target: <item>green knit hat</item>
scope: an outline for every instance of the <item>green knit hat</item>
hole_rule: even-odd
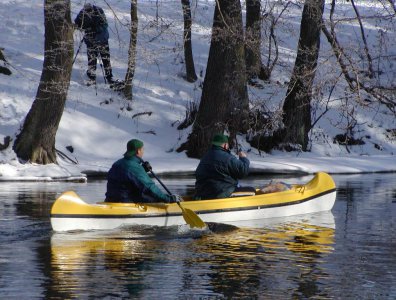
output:
[[[213,137],[212,142],[212,144],[217,146],[221,146],[222,144],[230,142],[229,141],[229,137],[227,135],[221,134],[217,134]]]
[[[143,142],[137,139],[131,139],[133,140],[129,140],[127,144],[127,151],[123,154],[126,155],[135,155],[137,150],[143,147]]]

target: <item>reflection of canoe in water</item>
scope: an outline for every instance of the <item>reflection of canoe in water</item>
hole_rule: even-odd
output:
[[[235,228],[224,233],[204,230],[191,230],[188,225],[167,227],[147,226],[134,226],[112,230],[103,230],[71,232],[54,232],[51,236],[51,281],[52,290],[58,298],[67,299],[94,298],[118,298],[149,299],[164,298],[168,299],[205,297],[210,298],[242,298],[227,293],[236,291],[245,298],[261,299],[259,295],[270,295],[270,298],[286,298],[302,284],[313,281],[307,288],[323,285],[322,278],[328,279],[326,263],[331,258],[328,254],[334,251],[335,240],[334,217],[331,211],[266,220],[271,224],[260,228]],[[285,290],[284,297],[277,297],[278,289]],[[269,282],[263,286],[263,277]],[[317,296],[322,290],[315,289]],[[159,285],[159,279],[165,282]],[[218,223],[219,228],[224,225]]]
[[[51,237],[51,245],[52,253],[57,260],[57,265],[63,265],[65,269],[78,260],[79,263],[75,263],[76,268],[82,265],[84,257],[87,259],[94,253],[105,253],[114,256],[126,256],[130,257],[145,252],[144,248],[153,249],[158,242],[157,240],[164,237],[142,236],[137,239],[133,239],[125,232],[113,233],[114,237],[110,234],[102,236],[98,236],[90,235],[86,236],[79,233],[73,233],[73,236],[66,236],[59,232]],[[334,229],[332,228],[317,226],[312,224],[295,222],[297,223],[281,224],[268,230],[253,231],[239,232],[234,241],[230,240],[233,234],[224,237],[217,235],[213,238],[218,240],[227,239],[222,242],[230,244],[240,244],[246,242],[239,239],[245,237],[249,237],[255,244],[259,243],[269,251],[284,248],[294,252],[306,252],[310,251],[318,253],[325,253],[332,252],[334,243]],[[170,240],[179,236],[178,232],[168,236]]]
[[[240,221],[257,220],[269,218],[282,217],[331,210],[334,204],[336,196],[336,187],[334,181],[328,174],[322,172],[315,174],[314,178],[305,184],[292,186],[290,190],[280,192],[211,200],[183,201],[183,208],[194,210],[204,222],[232,223]],[[129,225],[145,225],[168,226],[185,224],[181,211],[177,204],[169,204],[155,203],[147,204],[125,203],[105,203],[91,204],[84,202],[75,192],[69,191],[63,193],[54,203],[51,210],[51,224],[54,231],[112,229]]]

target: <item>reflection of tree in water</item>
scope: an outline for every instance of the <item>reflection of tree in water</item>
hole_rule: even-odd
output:
[[[145,274],[150,268],[152,257],[147,255],[149,249],[155,249],[158,242],[154,241],[129,238],[116,238],[106,237],[95,239],[90,238],[77,240],[68,239],[66,235],[57,239],[52,239],[51,252],[52,256],[50,269],[52,273],[48,276],[53,279],[48,291],[49,293],[61,295],[63,299],[80,298],[90,297],[95,298],[111,297],[120,298],[138,297],[141,292],[147,288],[145,285]]]
[[[227,299],[236,298],[243,298],[264,299],[282,295],[287,297],[292,294],[296,297],[310,297],[316,295],[326,297],[327,293],[320,284],[320,279],[328,276],[320,266],[324,256],[333,251],[334,237],[334,229],[314,226],[307,224],[295,224],[268,230],[239,230],[228,235],[218,236],[210,236],[201,242],[201,246],[206,255],[206,259],[200,263],[208,263],[210,271],[205,275],[210,278],[210,282],[215,293]]]
[[[211,254],[208,261],[210,272],[206,274],[210,279],[211,284],[215,293],[224,297],[227,299],[236,298],[256,298],[260,295],[257,294],[260,284],[260,267],[259,262],[253,253],[251,248],[248,246],[233,244],[225,244],[212,247],[210,249]]]
[[[295,280],[298,284],[298,288],[293,291],[293,296],[299,299],[304,298],[309,298],[315,296],[327,297],[329,296],[326,292],[321,290],[320,279],[326,278],[328,275],[320,267],[320,261],[322,257],[322,253],[328,251],[317,251],[317,247],[315,243],[316,234],[312,232],[312,235],[297,235],[294,237],[294,241],[286,243],[289,247],[287,248],[292,251],[297,255],[296,260],[296,267],[299,266],[299,273]]]
[[[22,192],[17,195],[17,200],[15,204],[16,212],[16,216],[26,216],[30,217],[34,219],[44,219],[48,220],[50,216],[50,211],[53,201],[49,201],[49,199],[56,200],[56,192],[40,191],[29,191],[26,193]]]
[[[11,196],[11,201],[5,205],[7,211],[2,211],[7,217],[12,219],[4,226],[0,226],[2,237],[7,237],[7,243],[23,241],[28,244],[33,243],[35,239],[47,237],[51,229],[49,217],[50,215],[50,209],[53,202],[50,200],[55,199],[56,193],[52,192],[28,191],[30,192],[19,192]]]
[[[147,249],[154,249],[158,247],[158,243],[154,241],[124,240],[122,243],[122,250],[116,250],[115,252],[112,245],[110,249],[105,249],[105,268],[111,272],[115,278],[125,278],[124,284],[123,284],[129,296],[139,297],[139,296],[147,287],[145,283],[145,275],[151,271],[152,267],[152,262],[154,258],[147,254]],[[111,295],[120,297],[124,295],[119,290],[115,289]]]
[[[39,270],[45,278],[41,284],[43,291],[42,299],[72,299],[73,295],[70,290],[60,288],[57,284],[57,279],[54,275],[58,271],[56,267],[54,268],[51,262],[51,249],[50,244],[47,240],[38,246],[36,254],[37,254],[38,266]]]

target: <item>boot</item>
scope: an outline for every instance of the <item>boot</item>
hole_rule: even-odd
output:
[[[89,79],[96,80],[95,70],[91,70],[89,68],[86,72],[87,75]]]
[[[114,83],[114,80],[112,75],[108,75],[107,77],[106,75],[106,80],[109,85],[110,83],[110,85]]]

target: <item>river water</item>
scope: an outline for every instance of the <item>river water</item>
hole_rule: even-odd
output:
[[[166,228],[152,227],[134,227],[120,230],[74,233],[52,233],[49,217],[50,209],[54,199],[64,190],[75,190],[82,198],[91,203],[103,200],[105,181],[99,180],[86,183],[0,183],[0,299],[116,299],[121,298],[144,299],[370,299],[396,299],[396,174],[367,174],[363,175],[333,175],[337,185],[337,198],[333,211],[288,218],[268,220],[256,226],[242,224],[237,229],[219,224],[210,232],[191,230],[185,225]],[[192,178],[162,178],[171,191],[181,194],[191,194],[194,182]],[[254,177],[243,181],[245,185],[261,186],[269,180],[264,177]],[[287,183],[303,183],[311,176],[295,178],[280,178]]]

